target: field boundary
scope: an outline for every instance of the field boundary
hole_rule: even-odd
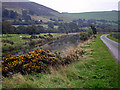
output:
[[[119,43],[120,43],[120,40],[110,36],[110,34],[106,37],[108,38]]]

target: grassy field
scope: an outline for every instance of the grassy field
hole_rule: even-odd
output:
[[[80,19],[78,18],[83,19],[87,19],[85,20],[92,19],[96,19],[97,20],[102,19],[110,21],[117,21],[118,19],[118,12],[108,11],[104,12],[93,12],[79,13],[67,13],[63,15],[73,16],[71,17],[75,18]]]
[[[21,39],[24,37],[30,38],[31,36],[32,35],[24,34],[8,34],[8,38],[6,34],[3,34],[2,39],[3,40],[8,40],[14,43],[12,46],[10,43],[4,43],[3,41],[2,46],[3,51],[6,51],[4,52],[3,52],[3,56],[4,56],[11,53],[18,51],[25,50],[30,48],[34,48],[29,45],[33,43],[34,45],[34,43],[39,44],[41,43],[38,43],[42,40],[45,42],[43,43],[47,43],[47,40],[38,38],[34,39],[30,40],[32,41],[25,39]],[[58,33],[52,33],[50,34],[54,37],[50,39],[54,39],[63,35],[64,35],[66,34]],[[48,33],[43,33],[41,34],[35,35],[39,37],[40,36],[45,37],[44,35],[48,35]],[[50,38],[48,37],[46,37],[46,38]],[[20,37],[21,36],[23,37]]]
[[[35,26],[40,26],[38,25],[45,27],[43,28],[48,28],[48,25],[44,24],[35,24]],[[56,25],[54,25],[54,28],[57,29],[59,27]],[[25,27],[31,26],[33,25],[22,25]],[[12,25],[15,27],[21,26],[19,25]]]
[[[107,37],[112,40],[116,41],[116,42],[120,43],[120,39],[115,38],[110,36],[109,34]],[[119,35],[120,35],[120,34],[119,33]]]
[[[9,50],[9,48],[14,48],[18,50],[23,49],[27,47],[29,47],[29,45],[25,44],[27,45],[24,45],[25,41],[27,44],[28,41],[21,38],[24,37],[29,37],[32,35],[28,35],[22,34],[20,35],[16,34],[9,34],[9,36],[8,38],[6,34],[5,33],[2,37],[2,40],[8,40],[12,42],[14,42],[14,44],[12,45],[8,43],[2,43],[2,48],[6,50]],[[11,52],[7,52],[4,54],[3,52],[3,55],[10,53]],[[23,37],[20,37],[21,36]]]
[[[108,50],[104,43],[100,40],[100,34],[97,38],[97,39],[83,43],[80,44],[80,49],[81,47],[87,52],[82,56],[84,57],[79,57],[79,61],[73,63],[63,67],[64,66],[59,66],[59,69],[57,69],[50,67],[50,71],[51,70],[49,74],[40,73],[36,73],[25,75],[17,74],[12,77],[8,78],[3,78],[3,80],[2,84],[3,88],[118,88],[120,85],[118,85],[119,81],[119,77],[118,76],[120,75],[119,72],[118,65],[117,63],[111,54]]]

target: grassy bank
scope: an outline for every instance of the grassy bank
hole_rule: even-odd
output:
[[[107,37],[112,40],[116,41],[116,42],[120,43],[120,40],[109,35]]]
[[[80,47],[84,48],[84,49],[86,52],[83,57],[79,57],[79,61],[73,63],[63,67],[64,66],[59,66],[59,69],[55,69],[51,67],[50,66],[50,70],[51,70],[49,74],[40,73],[36,73],[25,75],[17,74],[10,78],[4,78],[2,84],[3,88],[118,88],[119,85],[118,84],[119,79],[118,78],[119,74],[118,73],[118,64],[110,53],[107,48],[100,39],[100,34],[95,40],[91,42],[89,41],[84,44],[81,44]]]

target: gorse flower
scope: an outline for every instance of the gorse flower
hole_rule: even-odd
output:
[[[3,62],[2,60],[2,73],[5,77],[7,74],[7,73],[11,72],[15,73],[20,72],[23,74],[25,74],[27,71],[27,73],[36,72],[46,72],[47,69],[48,71],[48,66],[51,65],[57,65],[55,64],[60,62],[59,59],[58,60],[55,56],[55,54],[51,53],[48,49],[47,52],[43,50],[39,49],[39,51],[37,48],[37,50],[27,53],[29,54],[20,55],[22,56],[16,55],[17,56],[12,55],[8,55],[8,56],[2,58]]]

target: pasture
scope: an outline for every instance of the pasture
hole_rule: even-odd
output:
[[[41,33],[43,34],[34,35],[32,36],[37,38],[32,38],[31,39],[32,35],[26,34],[8,34],[8,36],[5,34],[3,34],[2,39],[2,45],[3,53],[2,51],[3,55],[4,56],[8,54],[11,54],[17,51],[19,51],[26,50],[31,48],[35,48],[36,46],[41,44],[42,47],[42,44],[45,44],[51,41],[56,39],[56,38],[61,36],[66,34],[56,33],[51,33],[51,34],[53,37],[46,36],[49,34],[47,33]]]
[[[104,12],[92,12],[78,13],[66,13],[63,15],[67,15],[77,19],[81,18],[79,19],[87,19],[85,20],[93,19],[100,20],[101,19],[111,21],[117,21],[118,19],[118,12],[112,11],[108,11]]]

